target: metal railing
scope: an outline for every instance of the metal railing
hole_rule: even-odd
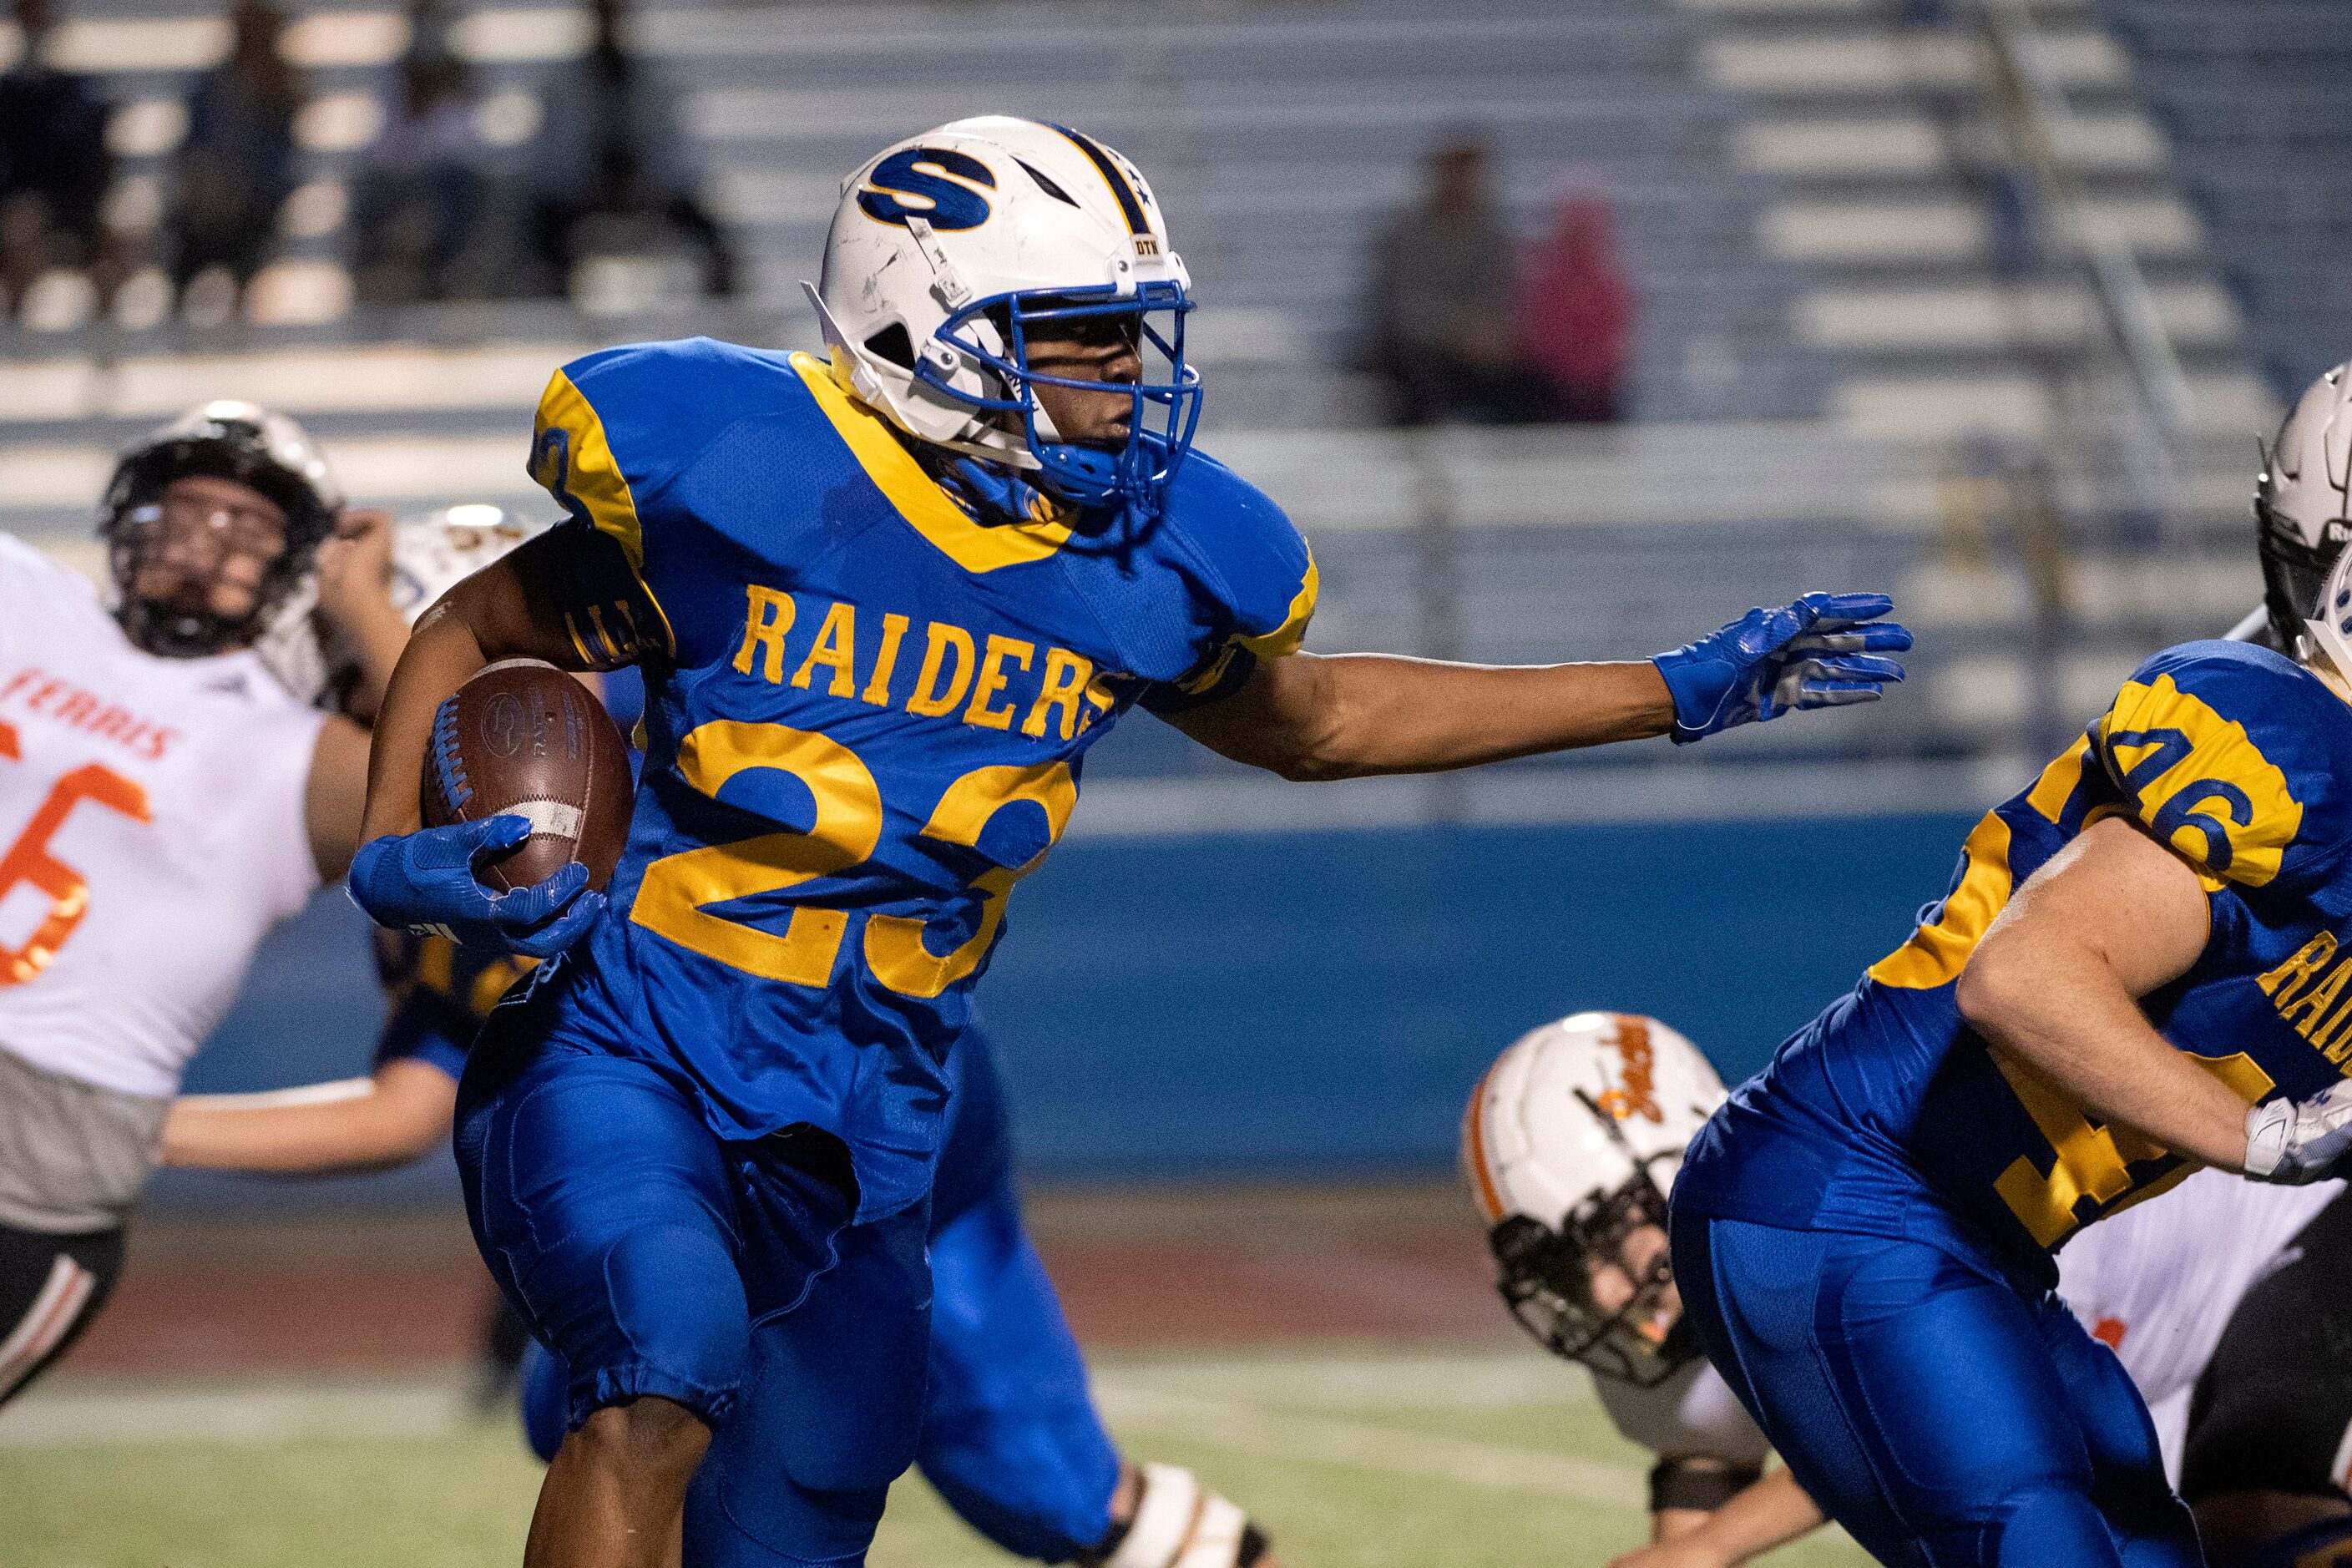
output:
[[[1976,0],[1971,11],[1981,40],[1985,107],[2032,203],[2047,267],[2077,275],[2092,306],[2085,340],[2060,331],[2044,361],[2057,424],[2054,458],[2089,481],[2091,493],[2112,498],[2106,510],[2151,525],[2154,538],[2167,541],[2178,495],[2179,447],[2193,415],[2190,388],[2177,348],[2131,243],[2097,221],[2069,158],[2080,137],[2055,65],[2025,0]]]

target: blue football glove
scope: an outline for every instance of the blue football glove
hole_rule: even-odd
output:
[[[1875,700],[1887,684],[1904,679],[1903,666],[1878,654],[1900,652],[1913,647],[1910,631],[1898,624],[1876,619],[1893,609],[1892,598],[1881,594],[1834,595],[1816,592],[1780,609],[1753,609],[1738,620],[1653,661],[1667,684],[1676,711],[1673,741],[1684,744],[1741,724],[1767,721],[1786,711]]]
[[[378,924],[419,934],[449,936],[464,947],[485,948],[541,959],[561,952],[584,935],[604,908],[604,893],[585,889],[587,870],[575,861],[536,885],[499,894],[478,881],[473,869],[475,860],[520,844],[530,835],[531,824],[520,815],[503,815],[376,839],[361,847],[351,867],[347,886],[353,901]]]

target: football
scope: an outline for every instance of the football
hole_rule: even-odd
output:
[[[633,787],[625,744],[608,713],[579,680],[551,664],[531,658],[510,658],[488,665],[444,701],[436,713],[423,787],[423,813],[429,826],[511,814],[528,817],[534,830],[523,843],[478,868],[483,884],[502,891],[536,884],[574,859],[587,866],[592,889],[604,887],[625,842]]]

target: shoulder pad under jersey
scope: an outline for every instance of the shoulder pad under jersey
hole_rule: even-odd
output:
[[[1193,565],[1214,587],[1233,624],[1229,635],[1259,657],[1280,657],[1297,650],[1315,609],[1320,583],[1310,550],[1284,511],[1270,497],[1223,465],[1197,451],[1189,456],[1171,484],[1167,517]]]
[[[2090,732],[2095,760],[2149,830],[2192,863],[2213,890],[2222,887],[2308,889],[2327,880],[2352,836],[2352,803],[2347,797],[2345,768],[2352,765],[2352,708],[2309,671],[2273,651],[2246,643],[2200,641],[2166,649],[2141,665]]]

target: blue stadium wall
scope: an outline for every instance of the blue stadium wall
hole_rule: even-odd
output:
[[[1651,1012],[1693,1037],[1734,1081],[1762,1064],[1777,1042],[1904,938],[1919,906],[1943,890],[1967,820],[1943,815],[1759,822],[1428,828],[1073,842],[1014,895],[1006,940],[980,994],[1008,1077],[1028,1171],[1040,1179],[1183,1180],[1437,1173],[1449,1167],[1463,1097],[1496,1049],[1544,1019],[1587,1007]],[[190,1074],[191,1090],[249,1090],[362,1072],[379,1007],[364,956],[362,921],[338,890],[272,937],[249,988]],[[411,1173],[324,1186],[167,1173],[153,1194],[163,1206],[445,1201],[455,1182],[446,1156]]]

